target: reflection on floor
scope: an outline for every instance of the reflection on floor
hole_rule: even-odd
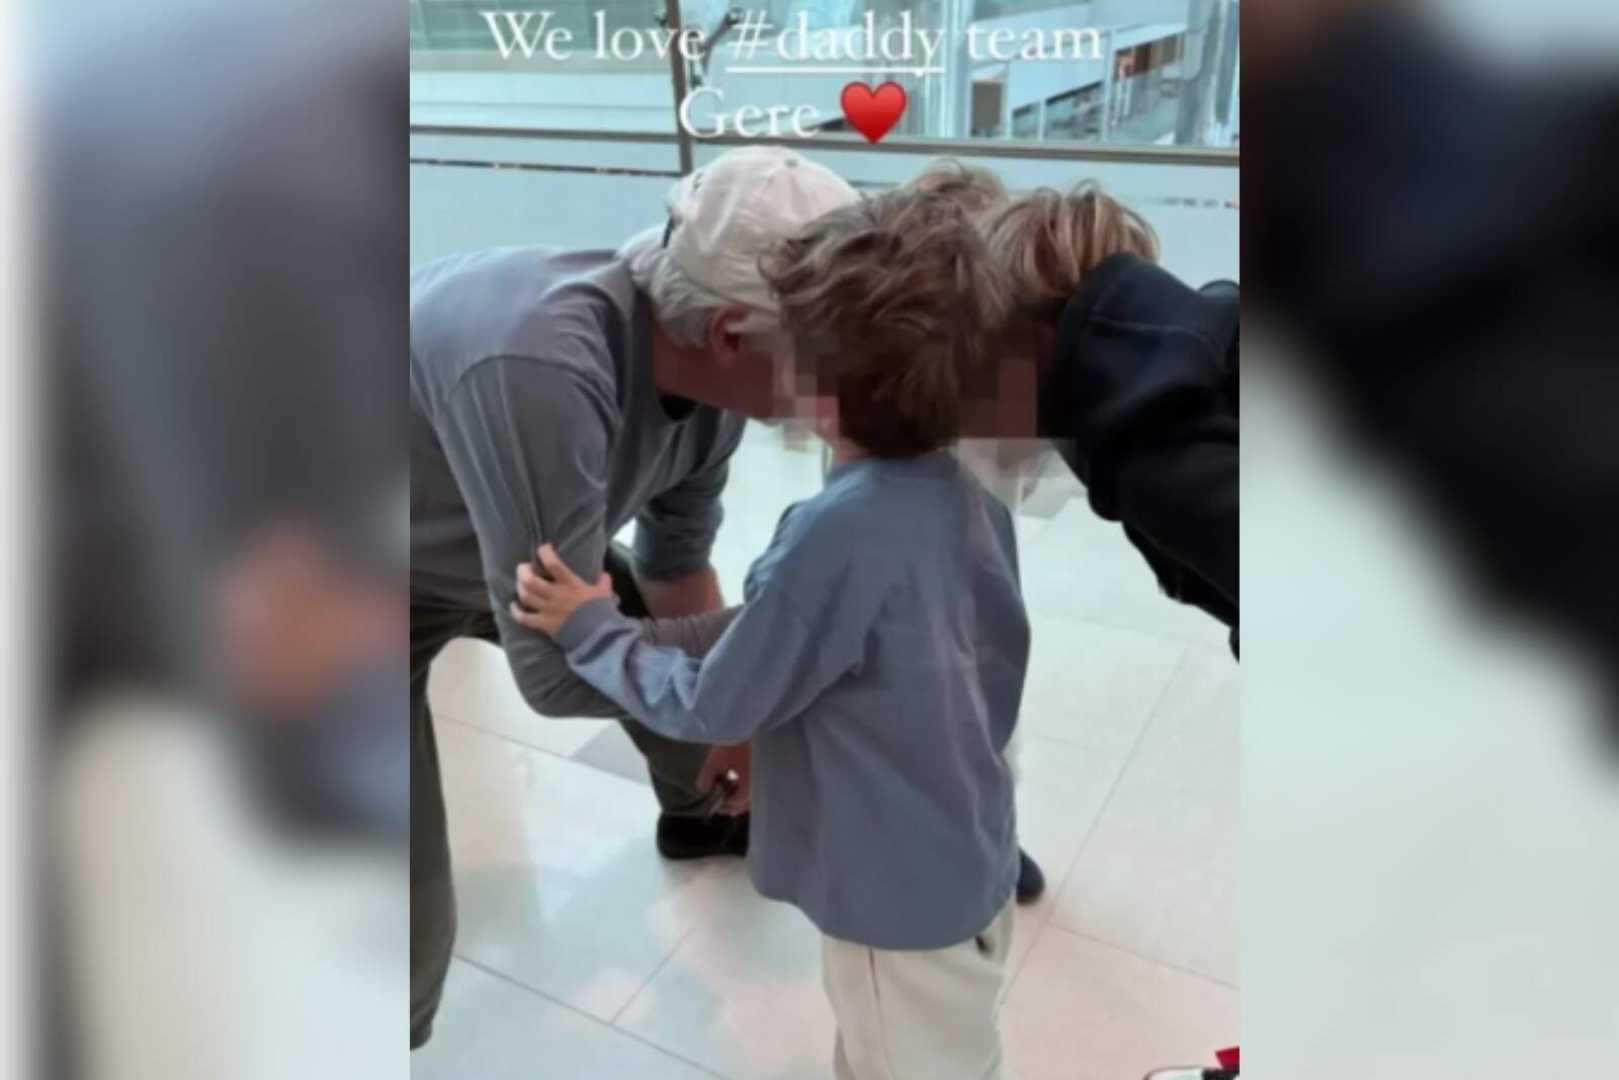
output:
[[[656,805],[634,752],[615,725],[591,720],[546,720],[526,710],[495,647],[463,640],[446,651],[433,672],[432,691],[447,791],[460,911],[457,954],[432,1042],[412,1057],[414,1080],[549,1078],[794,1080],[829,1077],[832,1024],[819,984],[818,937],[798,911],[755,894],[739,862],[671,866],[651,846]],[[1046,479],[1037,511],[1018,516],[1024,585],[1033,624],[1033,657],[1024,703],[1019,816],[1022,842],[1044,866],[1050,885],[1046,899],[1020,911],[1003,1021],[1011,1062],[1021,1080],[1134,1080],[1154,1066],[1200,1062],[1238,1038],[1236,879],[1237,672],[1218,626],[1159,597],[1150,574],[1116,528],[1093,518],[1082,499],[1053,497]],[[728,597],[739,596],[746,565],[766,545],[783,506],[819,489],[819,448],[785,449],[778,433],[752,426],[733,466],[716,560]]]

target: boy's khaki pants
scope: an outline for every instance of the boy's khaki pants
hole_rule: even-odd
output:
[[[876,949],[827,936],[823,938],[823,979],[838,1026],[835,1060],[836,1080],[1013,1080],[1003,1060],[998,1023],[999,1002],[1013,929],[1015,902],[1010,899],[990,926],[968,941],[941,950],[899,951]]]

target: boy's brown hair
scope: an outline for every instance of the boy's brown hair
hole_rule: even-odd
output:
[[[1019,314],[1036,317],[1055,316],[1076,290],[1084,276],[1108,256],[1127,251],[1156,262],[1159,255],[1158,237],[1143,217],[1105,193],[1097,183],[1087,180],[1068,194],[1042,187],[989,214],[982,224],[987,245],[998,266],[1007,276]]]
[[[779,297],[782,325],[793,340],[798,377],[811,381],[815,395],[835,397],[839,412],[839,434],[876,457],[912,457],[941,447],[958,434],[962,393],[984,369],[1009,307],[1009,293],[966,209],[950,197],[900,189],[875,196],[829,213],[778,245],[760,261],[763,274]]]
[[[978,217],[1007,204],[1010,196],[996,173],[984,167],[969,165],[953,158],[940,158],[929,164],[923,171],[901,186],[899,190],[905,192],[942,195],[956,201],[970,216]]]

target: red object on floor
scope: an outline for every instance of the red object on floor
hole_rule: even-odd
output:
[[[1240,1047],[1234,1047],[1224,1050],[1218,1051],[1216,1055],[1221,1068],[1235,1070],[1240,1069]]]

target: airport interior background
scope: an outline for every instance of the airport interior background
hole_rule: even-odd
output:
[[[1093,516],[1076,481],[1048,454],[991,480],[1014,508],[1033,650],[1020,721],[1019,833],[1050,881],[1045,897],[1019,912],[1002,1019],[1010,1064],[1022,1080],[1133,1080],[1156,1066],[1201,1062],[1238,1039],[1237,671],[1222,626],[1168,600],[1118,528]],[[758,897],[739,862],[664,863],[651,843],[656,804],[640,760],[616,724],[543,718],[527,710],[496,647],[462,640],[441,655],[430,682],[447,795],[460,913],[456,956],[431,1044],[413,1056],[413,1077],[795,1080],[829,1076],[833,1022],[820,988],[819,935],[797,910]],[[723,4],[683,4],[681,22],[718,33],[713,51],[681,72],[687,89],[709,86],[707,124],[746,104],[811,104],[830,117],[819,134],[791,144],[866,190],[880,190],[951,154],[995,170],[1012,192],[1095,179],[1153,223],[1167,268],[1191,284],[1238,277],[1236,0],[933,0],[913,6],[886,0],[769,0],[769,23],[835,30],[908,10],[929,27],[1100,28],[1101,56],[975,62],[964,50],[948,53],[942,75],[893,74],[911,98],[900,127],[875,146],[842,129],[836,98],[848,73],[737,71]],[[679,138],[668,59],[594,60],[596,27],[659,27],[662,2],[411,0],[411,264],[461,250],[523,244],[610,248],[663,217],[662,196],[687,161],[700,166],[727,144]],[[751,424],[732,467],[714,561],[730,601],[786,505],[820,488],[821,447],[792,429]],[[547,10],[574,30],[578,56],[499,57],[479,10]]]

